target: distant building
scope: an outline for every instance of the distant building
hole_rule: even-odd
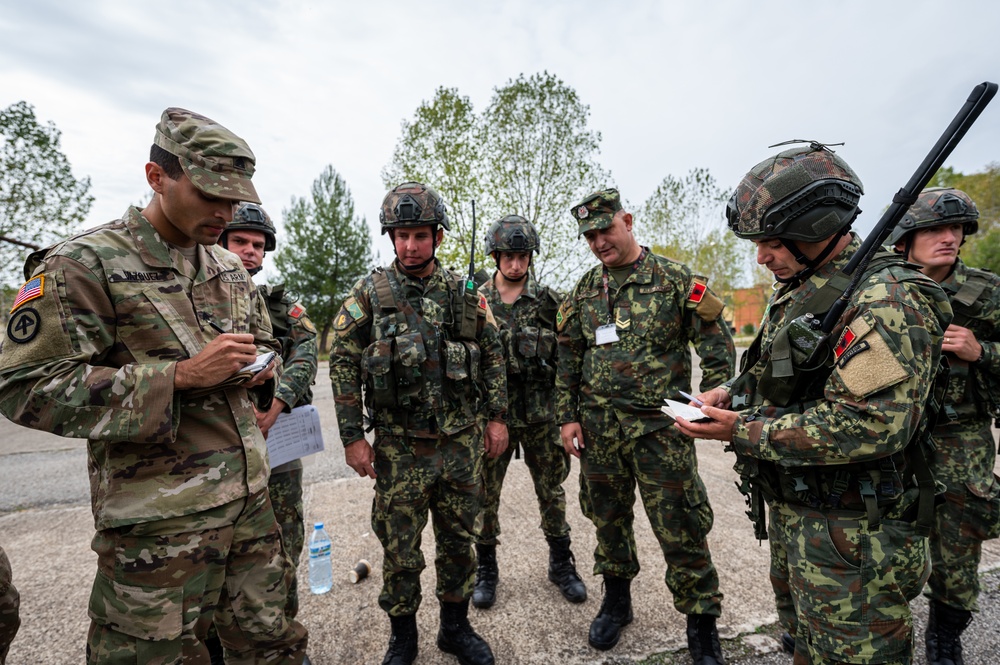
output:
[[[749,288],[736,289],[722,294],[727,306],[726,317],[735,333],[740,334],[746,324],[751,324],[756,332],[764,313],[770,294],[770,289],[768,285],[760,285]]]

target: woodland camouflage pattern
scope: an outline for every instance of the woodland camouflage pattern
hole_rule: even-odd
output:
[[[0,546],[0,665],[4,663],[8,653],[8,649],[16,634],[20,625],[19,610],[19,595],[12,582],[12,573],[10,563],[4,550]]]
[[[181,108],[171,107],[163,112],[154,137],[154,144],[178,157],[183,171],[198,189],[213,196],[236,201],[244,201],[261,204],[251,179],[255,169],[255,156],[245,141],[214,121],[204,116]]]
[[[365,428],[361,402],[363,385],[367,399],[372,400],[374,378],[395,374],[408,376],[410,394],[398,394],[397,407],[368,408],[376,433],[374,446],[376,487],[372,510],[372,527],[383,546],[383,584],[378,604],[392,616],[413,615],[421,603],[420,574],[425,565],[420,543],[428,512],[433,513],[436,544],[437,596],[443,602],[458,603],[471,597],[475,574],[474,540],[482,503],[483,418],[505,419],[507,404],[503,351],[495,321],[485,299],[480,300],[476,340],[453,340],[452,324],[457,315],[454,296],[464,285],[462,278],[436,264],[432,274],[422,279],[411,277],[395,264],[384,269],[393,285],[395,303],[411,312],[405,316],[387,313],[376,292],[376,272],[360,280],[352,289],[333,324],[337,335],[331,352],[330,371],[341,439],[346,445],[364,437]],[[394,378],[390,383],[394,395],[397,385]]]
[[[506,357],[508,406],[509,448],[495,459],[485,461],[485,504],[483,524],[479,543],[496,544],[501,531],[498,515],[501,490],[509,463],[517,447],[523,448],[526,464],[532,478],[541,514],[541,527],[546,537],[555,538],[568,534],[570,529],[565,517],[565,492],[562,486],[570,471],[569,456],[562,447],[558,429],[554,421],[554,402],[557,343],[555,328],[555,316],[562,297],[550,288],[541,286],[529,276],[525,281],[524,290],[512,305],[504,304],[492,278],[480,287],[497,319]]]
[[[772,578],[780,618],[788,631],[797,634],[796,663],[910,663],[912,620],[907,602],[917,594],[928,574],[925,539],[917,537],[913,523],[898,519],[915,501],[915,489],[910,488],[883,508],[880,528],[869,528],[858,484],[870,475],[861,464],[885,459],[903,450],[915,435],[938,367],[943,331],[953,316],[945,294],[934,282],[898,262],[870,274],[857,289],[829,338],[837,341],[837,365],[800,400],[783,409],[765,400],[753,389],[762,373],[763,361],[749,373],[749,394],[734,389],[733,404],[737,410],[747,398],[754,407],[741,415],[734,428],[731,449],[741,455],[736,471],[753,482],[768,469],[784,469],[781,479],[803,479],[782,487],[782,500],[769,500]],[[762,322],[762,348],[767,349],[777,333],[849,259],[861,245],[854,236],[848,246],[799,286],[784,286],[773,294]],[[847,470],[848,487],[835,507],[797,487],[816,478],[828,490],[837,471]],[[815,535],[816,528],[830,536]]]
[[[574,205],[570,210],[571,214],[578,223],[578,236],[582,236],[586,231],[604,229],[610,226],[616,213],[622,209],[619,192],[615,189],[611,188],[592,193],[582,201]]]
[[[932,569],[927,596],[951,607],[978,612],[979,574],[982,541],[996,537],[1000,531],[1000,482],[995,478],[993,470],[996,459],[996,444],[991,428],[990,404],[1000,405],[1000,278],[984,271],[971,271],[959,258],[952,273],[940,284],[951,298],[956,314],[955,324],[971,329],[984,350],[978,363],[967,363],[951,353],[945,354],[951,366],[944,410],[933,433],[935,449],[931,460],[935,478],[946,486],[945,503],[937,507],[935,529],[931,536]],[[961,305],[953,299],[973,274],[978,274],[990,284],[975,301],[973,319],[966,321],[960,320]]]
[[[978,231],[978,222],[979,214],[977,206],[965,192],[952,188],[931,187],[924,190],[919,194],[916,202],[908,208],[905,214],[891,233],[885,244],[893,246],[908,234],[918,229],[958,223],[963,225],[963,241]]]
[[[612,297],[618,342],[597,346],[594,330],[609,321],[609,306],[604,295],[601,264],[586,273],[563,303],[557,317],[559,356],[557,372],[556,423],[580,422],[587,445],[581,450],[580,507],[596,527],[595,573],[633,579],[639,569],[632,526],[635,489],[638,485],[649,520],[669,566],[665,579],[674,597],[675,608],[684,613],[720,616],[722,596],[706,539],[714,518],[697,467],[693,441],[669,426],[674,422],[660,410],[664,398],[679,398],[678,390],[691,390],[691,342],[701,359],[703,391],[717,386],[734,370],[735,346],[722,315],[723,303],[683,265],[648,252]]]
[[[273,396],[288,405],[289,409],[312,403],[311,385],[315,382],[318,366],[316,329],[302,305],[290,297],[283,285],[259,285],[258,290],[267,310],[274,336],[281,346],[283,373]],[[292,581],[286,608],[287,617],[296,617],[298,609],[297,580],[296,570],[304,545],[304,507],[302,495],[303,464],[300,458],[272,469],[268,485],[268,489],[275,516],[281,529],[286,552],[292,564]]]

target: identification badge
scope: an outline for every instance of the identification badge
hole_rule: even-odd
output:
[[[597,327],[595,331],[595,341],[597,345],[603,345],[619,341],[616,329],[616,325],[612,323],[613,324],[607,324]]]

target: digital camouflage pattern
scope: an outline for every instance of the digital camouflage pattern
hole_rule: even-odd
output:
[[[590,230],[600,230],[610,227],[615,214],[622,209],[619,192],[615,189],[609,188],[592,193],[571,208],[570,212],[578,223],[578,236],[582,236],[586,232]]]
[[[482,298],[476,340],[456,340],[453,329],[462,279],[437,265],[427,278],[412,278],[395,264],[375,271],[355,284],[333,324],[337,335],[331,351],[330,372],[341,440],[346,445],[364,437],[365,419],[362,408],[362,387],[369,402],[367,417],[375,428],[374,467],[377,475],[371,525],[383,546],[383,584],[379,604],[392,617],[414,614],[421,601],[419,576],[425,565],[420,546],[428,509],[433,516],[436,542],[437,596],[443,602],[461,602],[471,597],[475,572],[475,525],[482,508],[482,462],[484,446],[481,418],[504,419],[508,410],[503,352],[496,324],[487,302]],[[389,374],[408,381],[399,394],[392,391],[396,406],[376,406],[373,383]],[[378,297],[378,281],[391,288],[399,314],[385,311],[392,304]]]
[[[268,213],[260,205],[244,202],[239,205],[234,214],[233,221],[228,224],[224,236],[231,231],[242,230],[255,231],[264,234],[264,252],[270,252],[276,250],[276,229]]]
[[[982,359],[975,363],[966,362],[951,353],[945,353],[951,367],[944,409],[933,432],[935,447],[931,462],[935,478],[946,486],[945,502],[936,508],[936,528],[931,536],[932,571],[927,596],[951,607],[978,612],[979,577],[978,572],[982,542],[1000,534],[1000,484],[993,472],[997,447],[991,428],[991,405],[1000,405],[1000,278],[988,272],[970,270],[959,258],[952,273],[940,284],[951,299],[956,315],[953,323],[972,330],[983,349]],[[973,305],[966,310],[956,298],[974,274],[986,283]],[[972,316],[967,321],[963,315],[966,311]]]
[[[198,189],[210,195],[222,198],[259,204],[260,200],[251,180],[255,169],[255,156],[245,141],[218,123],[204,116],[181,108],[172,107],[164,110],[156,127],[154,143],[168,152],[178,157],[183,171]]]
[[[353,287],[334,321],[336,336],[331,351],[330,371],[341,439],[345,445],[365,437],[364,412],[361,398],[363,384],[371,401],[375,380],[388,376],[405,374],[414,379],[413,392],[399,397],[409,401],[410,407],[379,408],[372,404],[368,414],[377,432],[385,435],[436,438],[441,434],[455,434],[470,427],[483,415],[491,419],[506,418],[507,400],[503,350],[493,314],[483,298],[480,315],[484,320],[477,340],[465,342],[453,339],[451,324],[455,319],[454,304],[456,295],[464,286],[461,276],[447,271],[438,264],[430,275],[422,280],[408,275],[395,263],[384,269],[398,287],[397,301],[405,300],[419,316],[419,323],[391,321],[389,317],[373,320],[378,298],[373,274],[363,278]]]
[[[383,235],[391,228],[423,226],[429,224],[439,224],[446,230],[450,229],[446,210],[446,206],[442,198],[432,187],[417,182],[408,182],[397,186],[384,197],[379,217]]]
[[[569,456],[562,447],[558,428],[554,421],[554,398],[557,345],[554,319],[562,298],[556,291],[540,285],[529,277],[525,282],[524,289],[512,305],[504,304],[493,278],[480,287],[498,322],[506,358],[509,446],[499,457],[484,461],[485,505],[479,543],[489,545],[497,543],[501,532],[498,514],[503,482],[511,459],[518,448],[524,451],[524,458],[533,482],[541,516],[541,528],[548,539],[567,535],[570,529],[566,519],[565,491],[562,486],[570,471]]]
[[[17,632],[20,624],[19,609],[20,600],[18,592],[12,582],[12,572],[9,560],[2,547],[0,547],[0,665],[5,662],[9,647]]]
[[[175,364],[199,353],[216,334],[209,324],[212,320],[227,331],[253,334],[261,351],[279,350],[256,290],[238,258],[217,246],[197,246],[199,270],[163,241],[137,208],[131,207],[120,220],[92,229],[29,258],[25,270],[44,277],[44,295],[21,305],[12,314],[0,356],[0,410],[15,423],[67,437],[88,439],[92,506],[97,530],[193,514],[234,501],[265,488],[268,474],[265,441],[256,425],[253,400],[270,403],[272,383],[249,391],[239,387],[195,398],[173,390]],[[37,334],[21,344],[11,338],[29,326]]]
[[[609,304],[603,287],[602,266],[594,267],[581,279],[558,311],[559,349],[556,386],[556,423],[580,422],[587,445],[581,452],[581,507],[597,528],[594,572],[632,579],[639,570],[632,527],[634,494],[637,483],[648,516],[669,567],[666,579],[680,612],[720,615],[721,595],[705,537],[711,527],[713,516],[698,470],[693,441],[670,426],[673,421],[660,410],[664,398],[679,398],[678,390],[691,390],[691,349],[693,343],[703,369],[702,390],[717,386],[733,372],[736,348],[722,315],[723,303],[686,266],[648,252],[619,287],[609,285],[618,342],[596,345],[595,330],[609,321]]]
[[[784,285],[772,295],[759,332],[765,356],[733,386],[733,409],[745,409],[734,427],[731,448],[741,456],[736,469],[744,479],[757,484],[776,474],[781,488],[769,497],[772,579],[779,615],[789,632],[797,634],[796,663],[910,663],[912,620],[906,600],[919,591],[927,572],[924,538],[917,538],[914,524],[897,519],[915,504],[916,489],[899,487],[882,497],[884,483],[875,482],[882,518],[879,528],[868,524],[860,484],[872,479],[870,469],[904,450],[916,432],[938,368],[943,331],[953,314],[943,291],[929,279],[897,262],[872,272],[861,282],[829,338],[837,342],[827,371],[788,407],[778,407],[755,392],[775,336],[848,261],[861,245],[854,236],[846,248],[799,285]],[[829,531],[833,540],[811,536],[815,528]],[[826,503],[838,488],[842,492],[835,505]],[[834,487],[841,474],[847,488]]]
[[[759,163],[744,176],[728,203],[726,214],[730,229],[739,237],[749,239],[769,237],[815,242],[827,238],[851,222],[854,218],[863,189],[861,180],[848,164],[832,151],[812,142],[809,146],[789,149]]]
[[[919,194],[916,202],[910,206],[890,235],[885,244],[893,246],[907,235],[917,229],[934,227],[948,224],[959,223],[963,225],[963,240],[978,231],[979,210],[969,196],[960,190],[952,188],[931,187],[924,190]]]
[[[317,332],[301,303],[290,297],[283,285],[259,285],[258,290],[267,310],[275,338],[281,346],[283,373],[273,396],[285,403],[290,409],[312,403],[312,387],[318,371]],[[271,502],[281,531],[286,552],[292,564],[292,575],[285,615],[293,619],[298,613],[297,575],[296,571],[304,545],[305,533],[302,485],[303,463],[299,458],[272,469],[268,485]]]
[[[285,600],[291,573],[266,490],[195,515],[142,523],[130,528],[98,531],[91,546],[98,556],[98,571],[88,609],[93,620],[88,636],[87,662],[95,665],[112,662],[126,662],[179,665],[191,662],[208,663],[208,652],[203,643],[213,622],[227,653],[226,663],[303,663],[307,643],[305,627],[285,615]]]

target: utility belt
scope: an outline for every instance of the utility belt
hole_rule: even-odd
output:
[[[877,526],[881,516],[886,509],[895,505],[904,492],[902,477],[892,456],[874,463],[862,465],[850,465],[835,469],[815,467],[788,468],[775,465],[773,473],[761,477],[777,481],[777,487],[770,487],[766,479],[761,485],[766,498],[820,510],[848,510],[865,512],[873,526]]]

